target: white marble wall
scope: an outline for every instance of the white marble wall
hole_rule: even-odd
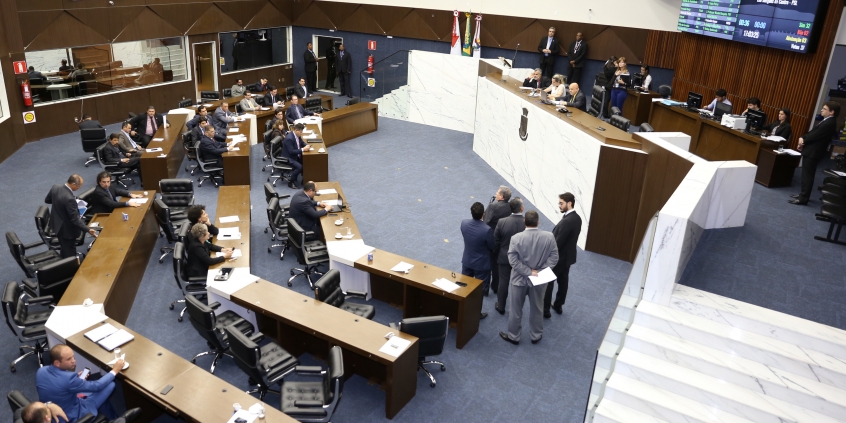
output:
[[[35,68],[35,70],[42,72],[57,71],[61,65],[61,60],[68,60],[67,49],[58,49],[56,50],[50,50],[27,52],[25,54],[25,58],[27,65]]]
[[[478,70],[478,59],[476,58],[413,50],[410,54],[408,70],[408,90],[409,96],[408,121],[470,133],[474,132]]]
[[[148,50],[146,47],[146,41],[133,41],[135,42],[116,43],[112,45],[113,57],[113,61],[121,61],[124,67],[134,67],[141,66],[150,62],[148,58]]]
[[[537,100],[509,92],[484,78],[478,78],[478,87],[474,143],[474,151],[511,184],[544,215],[555,223],[560,219],[557,203],[559,193],[570,191],[576,196],[576,210],[582,218],[583,225],[578,242],[579,247],[584,249],[587,236],[600,151],[602,143],[582,131],[540,109],[534,104]],[[519,131],[524,108],[528,111],[527,141],[520,140]]]
[[[504,65],[500,59],[479,59],[482,61],[489,64],[502,70],[504,76],[510,76],[516,79],[521,80],[525,79],[535,70],[531,68],[510,68]]]

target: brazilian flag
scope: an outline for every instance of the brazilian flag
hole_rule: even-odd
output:
[[[470,31],[471,23],[471,13],[465,11],[466,19],[466,27],[463,46],[462,49],[462,56],[472,56],[472,52],[473,52],[471,35]]]

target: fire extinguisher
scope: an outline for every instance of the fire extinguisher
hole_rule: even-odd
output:
[[[373,71],[374,59],[371,53],[368,58],[367,70],[368,74],[373,74]]]
[[[25,106],[29,107],[33,106],[33,104],[30,87],[28,81],[22,81],[21,88],[23,100]]]

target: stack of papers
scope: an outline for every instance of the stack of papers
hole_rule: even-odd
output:
[[[228,216],[220,217],[219,219],[220,223],[227,223],[236,222],[240,220],[238,216],[234,215],[235,216]]]
[[[241,234],[238,228],[219,228],[218,240],[233,240],[241,238]]]
[[[401,261],[400,263],[395,266],[391,269],[392,271],[401,272],[406,272],[413,268],[415,266],[414,265]]]
[[[253,423],[257,419],[258,415],[251,413],[247,410],[241,409],[234,413],[230,418],[227,423],[235,423],[236,420],[244,420],[248,423]]]
[[[441,278],[439,278],[432,283],[436,286],[441,289],[447,292],[451,292],[457,290],[460,286],[451,281]]]
[[[99,341],[98,344],[109,352],[129,342],[134,339],[134,335],[122,329],[121,329]]]
[[[164,150],[161,148],[149,148],[145,150],[149,153],[160,152]]]
[[[769,135],[771,136],[767,136],[766,139],[769,140],[777,142],[781,142],[786,141],[785,138],[779,136]]]
[[[800,156],[801,154],[800,152],[790,149],[782,149],[784,150],[780,152],[777,150],[773,150],[781,154],[787,154],[793,156]]]
[[[318,190],[315,192],[319,195],[334,194],[337,194],[337,191],[335,189],[331,188],[330,189],[326,189]]]
[[[532,87],[521,87],[523,86],[519,87],[520,90],[524,90],[529,91],[533,89]]]
[[[233,250],[233,255],[232,253],[231,259],[235,259],[238,258],[242,256],[242,252],[241,250],[237,248]],[[216,257],[222,257],[226,254],[222,252],[216,252]]]
[[[150,141],[159,142],[164,141],[164,138],[154,138]]]
[[[556,275],[554,273],[551,268],[547,267],[539,272],[537,276],[529,276],[529,279],[532,283],[535,286],[547,283],[552,281],[556,279]]]
[[[149,198],[136,198],[131,200],[135,202],[138,204],[143,204],[147,203],[148,199]]]
[[[312,134],[310,135],[305,136],[302,138],[309,139],[315,139],[317,138],[317,134]]]
[[[207,104],[203,104],[203,106],[207,107],[211,107],[214,105],[210,103],[205,103]]]
[[[301,132],[304,134],[311,134],[313,131],[309,129],[305,129]]]
[[[392,336],[380,349],[379,351],[394,357],[398,357],[411,345],[411,341],[401,338],[397,336]]]

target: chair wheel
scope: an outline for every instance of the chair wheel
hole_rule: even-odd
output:
[[[430,387],[434,388],[435,386],[436,388],[436,383],[430,383]]]
[[[261,171],[264,172],[265,170],[263,167]]]
[[[269,176],[267,179],[267,182],[270,182],[271,178]]]
[[[268,231],[268,230],[266,227],[264,230],[264,233],[267,233]]]
[[[292,283],[290,282],[287,283],[288,287],[292,287]]]
[[[159,259],[159,263],[162,264],[163,263],[163,259]]]
[[[174,304],[172,304],[169,306],[169,310],[173,310],[174,308]]]
[[[10,366],[10,369],[11,373],[16,373],[16,370],[14,366]]]
[[[294,271],[292,270],[290,270],[290,275],[293,276],[294,275]]]
[[[89,167],[89,164],[86,164],[83,166],[88,167]],[[13,367],[12,372],[14,372],[14,368]]]
[[[182,322],[183,321],[183,317],[181,316],[179,317],[178,318],[178,322]]]
[[[192,364],[196,364],[196,359],[195,358],[191,360]]]
[[[441,371],[445,371],[446,370],[444,365],[441,365]]]
[[[268,249],[268,253],[271,253],[272,251],[270,247]]]

